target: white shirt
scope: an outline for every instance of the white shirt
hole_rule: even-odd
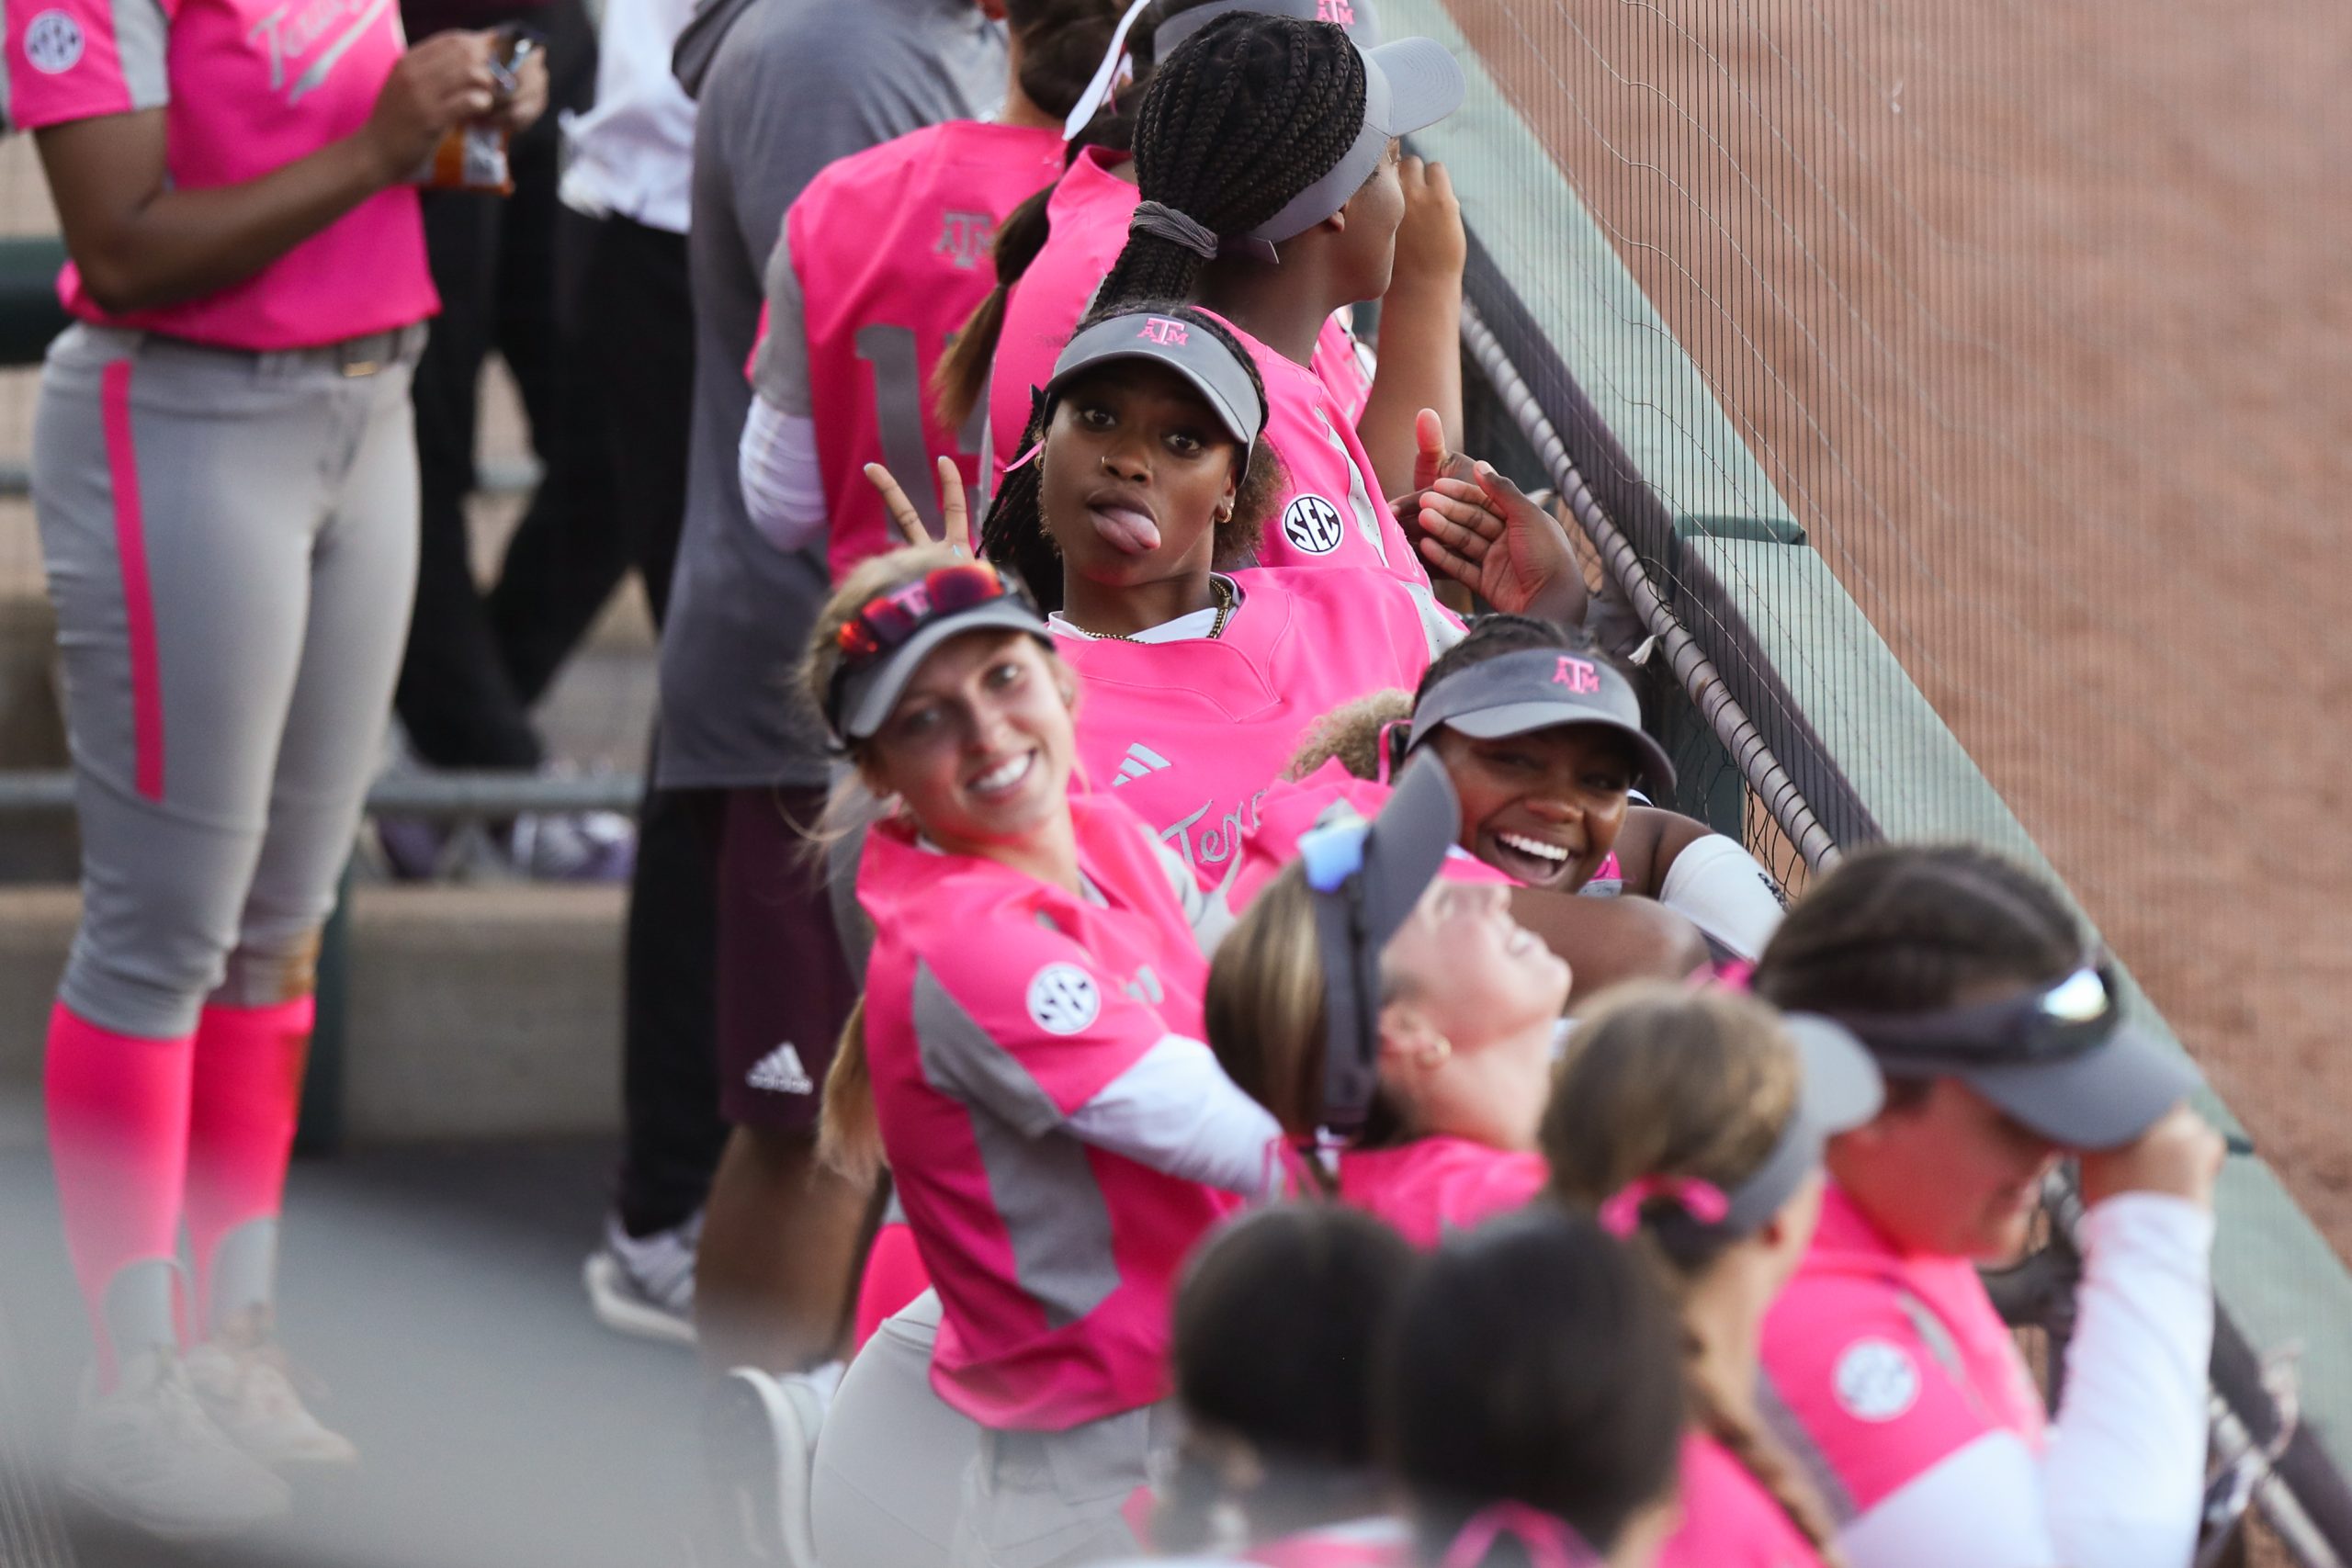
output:
[[[567,158],[559,193],[565,204],[589,216],[617,216],[683,236],[688,230],[695,107],[672,74],[672,51],[693,10],[693,0],[606,0],[600,36],[595,105],[584,113],[563,116]]]

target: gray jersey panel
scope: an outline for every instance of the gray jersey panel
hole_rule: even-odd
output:
[[[850,6],[816,0],[763,0],[727,38],[706,82],[697,119],[689,260],[696,318],[696,361],[685,519],[663,639],[659,782],[665,787],[818,786],[827,778],[820,728],[798,702],[791,675],[829,582],[820,553],[780,554],[752,528],[740,491],[737,454],[752,393],[742,370],[754,341],[767,262],[788,204],[823,164],[929,123],[978,115],[1001,96],[1005,63],[1002,33],[967,0],[862,0]]]

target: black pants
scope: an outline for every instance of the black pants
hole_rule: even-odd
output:
[[[543,754],[528,712],[603,607],[625,570],[596,379],[583,365],[576,301],[585,298],[582,226],[560,207],[558,113],[585,107],[593,94],[596,42],[578,0],[552,0],[514,15],[548,36],[549,110],[510,147],[513,195],[431,190],[421,196],[428,259],[443,307],[415,375],[413,393],[421,482],[420,553],[416,604],[395,705],[420,756],[441,766],[534,767]],[[514,376],[545,478],[487,595],[476,588],[464,504],[474,487],[479,384],[483,360],[496,351]]]
[[[624,1149],[616,1179],[616,1206],[625,1229],[639,1236],[681,1224],[701,1206],[728,1133],[718,1110],[716,1008],[717,874],[725,792],[654,790],[655,764],[650,747],[627,927],[624,1030]],[[615,217],[585,223],[585,295],[599,305],[595,333],[583,334],[593,372],[604,389],[612,495],[621,526],[612,544],[616,574],[633,565],[640,572],[658,623],[663,618],[684,513],[693,378],[693,322],[684,237]]]

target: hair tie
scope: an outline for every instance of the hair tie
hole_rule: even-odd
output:
[[[1165,240],[1206,259],[1215,259],[1220,252],[1218,235],[1190,216],[1157,201],[1144,200],[1136,207],[1129,225],[1131,234],[1148,235]]]
[[[1627,1240],[1641,1227],[1643,1205],[1655,1199],[1666,1198],[1677,1203],[1690,1218],[1704,1225],[1721,1224],[1729,1215],[1729,1201],[1720,1188],[1703,1179],[1687,1177],[1656,1175],[1640,1177],[1629,1182],[1599,1206],[1596,1216],[1602,1228],[1621,1240]]]
[[[1600,1559],[1563,1518],[1514,1499],[1500,1499],[1487,1505],[1472,1517],[1456,1536],[1441,1562],[1441,1568],[1478,1568],[1498,1539],[1507,1534],[1520,1541],[1532,1568],[1594,1568]]]

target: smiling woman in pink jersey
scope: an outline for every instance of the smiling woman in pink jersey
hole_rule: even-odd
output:
[[[1867,1121],[1878,1109],[1883,1089],[1877,1069],[1852,1036],[1819,1019],[1782,1020],[1766,1007],[1729,991],[1640,985],[1611,993],[1580,1021],[1542,1127],[1554,1192],[1645,1253],[1680,1309],[1693,1427],[1681,1454],[1683,1523],[1658,1558],[1662,1568],[1815,1568],[1838,1561],[1830,1514],[1767,1427],[1757,1398],[1758,1342],[1765,1312],[1804,1255],[1820,1209],[1824,1140]]]
[[[858,561],[898,543],[882,502],[863,477],[865,465],[880,461],[907,475],[928,473],[933,455],[952,455],[970,479],[977,447],[932,412],[924,390],[949,340],[993,282],[989,251],[1003,216],[1061,172],[1060,122],[1086,85],[1086,71],[1116,17],[1113,0],[1009,0],[1006,99],[993,120],[956,120],[925,128],[828,165],[791,204],[767,269],[767,328],[750,370],[756,391],[741,442],[741,479],[750,521],[782,551],[821,545],[835,581]],[[937,535],[938,504],[927,486],[917,486],[916,501]]]
[[[1882,846],[1852,854],[1806,893],[1767,948],[1753,980],[1765,999],[1837,1019],[1868,1045],[1890,1085],[1882,1112],[1828,1145],[1829,1188],[1811,1249],[1764,1323],[1762,1369],[1839,1523],[1839,1543],[1852,1568],[2181,1568],[2197,1546],[2205,1472],[2213,1188],[2222,1143],[2184,1101],[2197,1077],[2184,1057],[2127,1024],[2113,977],[2054,890],[2018,866],[1973,846]],[[2084,1260],[2063,1402],[2052,1418],[1975,1269],[2022,1249],[2048,1175],[2067,1153],[2079,1158]]]
[[[1074,682],[1025,595],[988,564],[935,546],[876,558],[853,572],[817,619],[808,683],[864,788],[890,807],[868,834],[857,894],[875,928],[863,1025],[876,1116],[899,1196],[943,1308],[931,1377],[940,1398],[983,1428],[959,1528],[967,1561],[992,1561],[1017,1543],[1059,1542],[1038,1562],[1105,1556],[1133,1546],[1117,1511],[1167,1434],[1165,1358],[1172,1274],[1186,1251],[1234,1199],[1266,1185],[1273,1122],[1227,1081],[1199,1037],[1204,964],[1165,858],[1147,829],[1113,798],[1072,795]]]
[[[1510,918],[1508,881],[1451,845],[1458,807],[1441,767],[1416,763],[1371,824],[1342,806],[1300,840],[1300,859],[1261,893],[1217,948],[1207,992],[1208,1039],[1231,1078],[1272,1111],[1292,1142],[1324,1152],[1310,1181],[1383,1218],[1420,1247],[1525,1201],[1542,1186],[1544,1164],[1533,1149],[1570,975],[1567,964]],[[1327,905],[1351,896],[1351,884],[1365,889],[1355,921],[1328,919]],[[1343,1108],[1339,1085],[1350,1076],[1359,1102]],[[1333,1133],[1354,1134],[1342,1151],[1330,1139]],[[1349,976],[1362,976],[1364,996],[1356,998]]]
[[[269,1468],[351,1462],[354,1447],[303,1409],[275,1345],[277,1226],[313,1011],[313,963],[390,709],[415,572],[419,495],[409,384],[435,300],[413,180],[447,130],[484,116],[526,125],[546,96],[540,62],[501,83],[487,33],[443,33],[407,51],[395,6],[327,0],[298,9],[251,0],[6,0],[9,116],[34,133],[70,258],[58,287],[74,322],[48,350],[34,435],[31,484],[61,649],[83,856],[83,916],[47,1032],[46,1107],[63,1227],[100,1352],[64,1467],[72,1488],[105,1513],[168,1536],[228,1534],[288,1508],[288,1490]],[[192,1294],[175,1298],[182,1223],[193,1253]]]

